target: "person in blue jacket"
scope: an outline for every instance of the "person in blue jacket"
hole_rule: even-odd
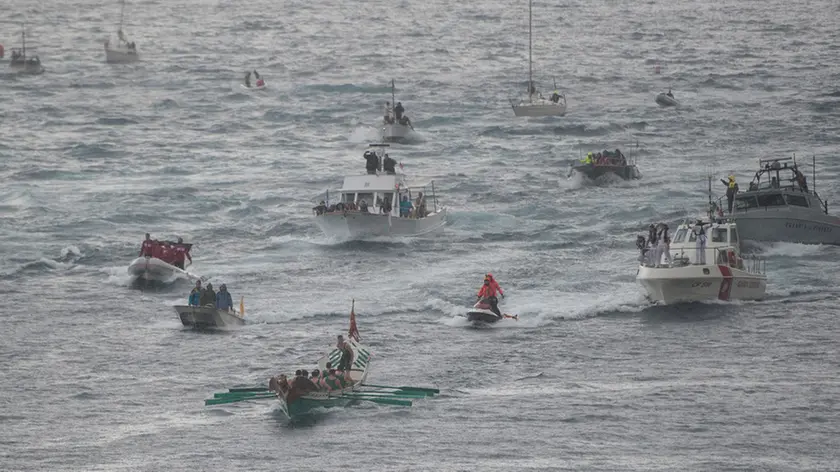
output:
[[[221,310],[230,311],[233,307],[231,294],[227,290],[225,284],[221,284],[219,290],[216,294],[216,309]]]
[[[191,306],[199,306],[200,298],[202,291],[201,282],[202,281],[198,280],[195,287],[191,291],[189,296],[188,303]]]

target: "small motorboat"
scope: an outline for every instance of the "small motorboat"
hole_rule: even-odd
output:
[[[641,174],[636,164],[634,159],[627,159],[618,149],[613,154],[606,150],[604,154],[600,153],[588,153],[585,159],[580,162],[573,162],[568,173],[567,178],[571,178],[574,173],[581,174],[592,180],[595,180],[606,174],[614,174],[625,180],[633,180],[641,178]]]
[[[206,306],[202,307],[196,306],[183,306],[179,305],[173,307],[179,318],[184,326],[199,328],[209,328],[245,325],[245,320],[241,308],[239,314],[235,311],[230,311],[217,309],[213,306]]]
[[[129,275],[138,279],[144,279],[150,282],[166,282],[171,280],[176,277],[182,277],[190,279],[197,279],[196,276],[188,272],[158,258],[147,256],[141,256],[132,261],[128,267],[127,271]]]
[[[9,65],[10,68],[14,73],[24,75],[39,75],[44,73],[45,69],[42,64],[38,55],[27,54],[26,40],[25,25],[21,33],[22,45],[21,49],[13,49]],[[30,52],[33,50],[30,47]]]
[[[670,91],[667,93],[661,93],[657,95],[655,99],[656,103],[663,107],[678,106],[679,102],[672,96],[674,95],[669,95]]]
[[[387,102],[381,130],[381,137],[384,142],[402,143],[406,143],[412,140],[415,131],[411,122],[407,116],[401,113],[404,111],[396,109],[397,103],[395,100],[395,82],[392,78],[391,89],[392,87],[392,102]],[[397,117],[397,111],[400,111],[401,116]]]
[[[754,256],[741,256],[737,227],[734,221],[721,218],[714,218],[706,222],[699,220],[693,224],[687,221],[679,225],[670,245],[671,259],[670,263],[663,261],[664,253],[660,254],[652,248],[643,248],[636,279],[645,290],[651,300],[666,304],[712,300],[756,300],[764,298],[766,290],[765,260]],[[707,236],[705,251],[698,249],[696,240],[701,231]],[[696,260],[703,251],[704,261]]]
[[[500,316],[491,310],[491,305],[484,300],[479,300],[469,310],[466,315],[467,320],[476,325],[485,324],[492,324],[504,318],[504,316]]]

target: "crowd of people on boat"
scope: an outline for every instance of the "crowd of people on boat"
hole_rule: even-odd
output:
[[[22,51],[17,49],[13,49],[9,64],[14,65],[22,64],[29,65],[34,65],[32,66],[40,65],[40,60],[37,55],[33,56],[28,59],[26,57]]]
[[[328,205],[323,199],[317,206],[313,207],[313,211],[316,216],[337,212],[339,213],[356,212],[386,215],[390,214],[393,208],[389,200],[387,199],[378,198],[374,205],[375,213],[365,199],[361,199],[358,203],[354,202],[340,202]],[[428,214],[424,192],[419,192],[417,198],[413,204],[407,195],[403,195],[399,202],[399,216],[403,218],[410,218],[417,219],[426,217]]]
[[[219,310],[229,311],[227,312],[235,311],[233,307],[233,302],[231,294],[227,290],[226,284],[222,283],[218,292],[214,291],[212,283],[207,283],[206,287],[202,287],[202,281],[198,280],[189,295],[188,302],[189,306],[200,307],[214,307]]]
[[[256,80],[255,85],[257,87],[261,87],[265,85],[265,82],[256,70],[253,70],[253,74]],[[252,72],[248,71],[245,76],[245,87],[252,88],[251,82],[251,78]]]
[[[503,316],[498,307],[498,299],[497,294],[502,296],[504,299],[504,294],[502,289],[498,283],[494,278],[492,274],[489,273],[485,274],[483,283],[477,294],[477,301],[487,304],[494,313],[501,318]]]
[[[401,102],[398,102],[392,107],[390,102],[385,101],[384,110],[384,124],[392,124],[399,123],[400,125],[412,127],[410,120],[405,114],[405,110]]]
[[[336,347],[341,354],[338,365],[334,367],[331,362],[327,362],[323,371],[316,368],[310,373],[304,369],[297,370],[291,380],[284,374],[273,377],[269,380],[269,389],[284,397],[289,404],[304,395],[314,392],[326,392],[341,391],[356,384],[351,375],[351,369],[354,359],[354,353],[348,341],[344,339],[343,335],[338,335]]]
[[[155,240],[151,239],[150,234],[146,232],[145,239],[141,245],[139,257],[151,257],[159,259],[183,270],[187,259],[191,264],[192,262],[190,251],[192,244],[184,243],[182,238],[179,237],[176,242]]]
[[[626,158],[620,150],[618,148],[613,152],[606,150],[597,153],[589,152],[584,159],[581,159],[581,163],[585,165],[591,165],[600,166],[604,165],[615,166],[626,166],[627,162]]]
[[[637,247],[640,251],[640,256],[639,261],[642,265],[654,267],[661,267],[663,254],[668,266],[671,266],[672,262],[670,251],[670,244],[671,240],[668,225],[663,223],[649,225],[647,239],[642,234],[638,236],[636,242]]]

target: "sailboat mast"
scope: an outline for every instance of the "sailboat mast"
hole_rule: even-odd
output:
[[[393,78],[392,80],[392,99],[391,106],[392,110],[394,109],[395,105],[395,82]]]
[[[532,74],[532,0],[529,0],[529,73],[528,90],[529,102],[533,101],[532,100],[533,85]]]
[[[22,55],[25,59],[26,54],[25,35],[25,24],[24,24],[22,32]]]
[[[120,17],[119,26],[119,30],[121,30],[123,22],[123,20],[125,1],[123,0],[121,0],[120,5],[121,3]]]

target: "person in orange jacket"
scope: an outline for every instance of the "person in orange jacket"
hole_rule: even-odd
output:
[[[505,297],[502,289],[494,278],[492,274],[488,273],[489,274],[486,274],[485,278],[489,280],[490,284],[502,297],[503,298]]]
[[[498,308],[498,299],[496,296],[496,289],[493,285],[488,277],[485,277],[484,282],[481,288],[478,293],[478,298],[485,300],[491,305],[491,309],[498,317],[503,317]]]

